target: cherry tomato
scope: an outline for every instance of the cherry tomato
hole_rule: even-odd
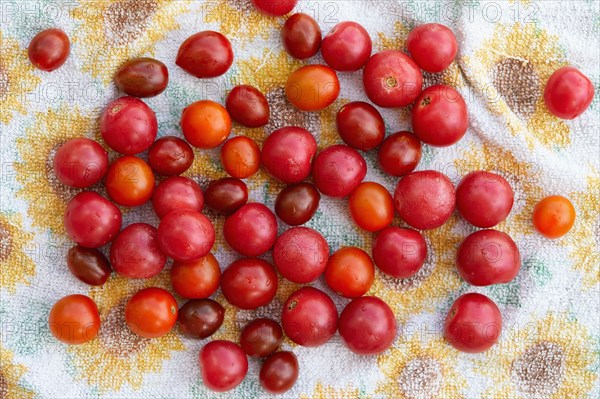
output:
[[[156,138],[158,130],[158,126],[156,116],[152,109],[142,101],[135,97],[125,96],[112,101],[107,107],[103,113],[100,120],[100,131],[103,138],[110,148],[120,153],[127,155],[132,155],[137,154],[146,150],[150,147]]]
[[[292,11],[298,2],[298,0],[252,0],[253,5],[257,8],[257,10],[266,15],[273,16],[282,16]]]
[[[514,200],[514,196],[513,191],[509,183],[501,176],[490,172],[482,171],[476,171],[470,173],[463,178],[457,187],[456,192],[456,207],[461,214],[467,221],[475,226],[483,228],[493,227],[506,219],[512,208]]]
[[[372,248],[372,253],[376,266],[383,272],[393,277],[400,278],[407,278],[416,274],[424,264],[427,254],[427,244],[422,234],[415,230],[396,227],[387,227],[378,234],[373,243]]]
[[[49,329],[54,337],[60,341],[67,344],[81,344],[90,341],[96,337],[100,328],[100,319],[98,309],[94,301],[88,297],[84,295],[75,294],[66,296],[55,303],[50,312],[48,320]]]
[[[378,53],[372,56],[366,65],[363,74],[363,82],[367,96],[374,103],[379,106],[387,108],[403,107],[412,103],[417,97],[421,91],[423,79],[421,71],[411,58],[400,51],[394,50],[386,50]]]
[[[373,262],[367,253],[360,248],[352,247],[343,247],[333,253],[329,259],[325,272],[325,281],[330,288],[339,295],[348,298],[354,298],[362,296],[369,291],[374,280],[374,267]]]
[[[269,356],[279,348],[283,340],[283,332],[281,326],[274,320],[266,318],[259,318],[246,325],[241,333],[240,340],[240,344],[245,353],[250,356],[263,357]]]
[[[153,226],[143,223],[136,223],[126,227],[116,238],[111,245],[110,252],[110,258],[112,266],[119,275],[129,278],[137,279],[150,278],[159,274],[163,269],[167,261],[167,257],[161,250],[159,246],[157,231]]]
[[[128,302],[125,309],[125,316],[126,322],[131,331],[145,338],[159,338],[169,333],[176,323],[178,316],[178,307],[175,298],[167,291],[163,289],[155,287],[139,290]]]
[[[322,345],[328,341],[335,334],[337,327],[338,314],[335,305],[329,296],[325,293],[313,287],[307,286],[299,289],[290,295],[283,306],[281,319],[284,332],[291,340],[300,345],[308,347],[314,347]]]
[[[356,298],[345,307],[340,316],[338,325],[340,334],[343,342],[352,352],[362,355],[374,355],[382,353],[392,345],[396,335],[396,324],[395,317],[391,309],[384,301],[379,298],[370,296]]]
[[[295,227],[285,231],[282,235],[278,237],[273,250],[273,260],[276,267],[280,274],[285,278],[293,282],[301,284],[312,282],[319,278],[324,271],[328,261],[329,255],[329,247],[324,237],[318,231],[305,227]]]
[[[120,205],[132,207],[142,205],[152,198],[155,186],[155,179],[152,170],[146,162],[139,158],[134,156],[123,156],[114,161],[109,168],[106,179],[105,184],[108,195],[115,202]]]
[[[419,95],[412,110],[412,124],[414,132],[421,141],[430,145],[442,147],[449,146],[459,141],[464,135],[469,125],[468,113],[464,99],[454,88],[444,85],[435,85],[427,88]]]
[[[68,36],[60,29],[53,28],[44,30],[38,33],[31,41],[28,48],[28,56],[31,63],[38,69],[49,72],[60,68],[66,61],[70,52],[70,42]]]
[[[321,47],[321,52],[324,59],[329,66],[338,71],[356,71],[364,66],[370,58],[372,49],[372,42],[368,33],[364,27],[356,22],[348,21],[344,21],[334,26],[333,28],[323,39]]]
[[[194,154],[192,149],[187,142],[177,137],[171,136],[166,136],[159,139],[152,144],[148,152],[148,162],[154,172],[161,175],[166,176],[178,175],[183,173],[191,167],[194,159]]]
[[[315,19],[308,15],[303,13],[296,13],[287,19],[281,31],[282,42],[284,47],[288,54],[297,59],[303,60],[314,56],[318,51],[320,47],[322,38],[321,30]]]
[[[309,221],[318,209],[320,201],[320,194],[314,185],[309,183],[298,183],[285,187],[278,195],[275,204],[275,211],[277,216],[284,222],[291,226],[295,226],[303,224]]]
[[[238,386],[246,376],[248,368],[248,363],[246,355],[240,347],[233,342],[222,340],[216,340],[208,343],[200,350],[199,359],[203,384],[208,388],[217,392],[223,392],[228,391]]]
[[[180,330],[186,337],[196,339],[204,339],[214,334],[221,326],[223,322],[225,314],[225,309],[216,301],[209,299],[194,299],[185,303],[179,310],[178,321]]]
[[[226,172],[232,177],[242,179],[251,177],[260,169],[260,149],[254,140],[245,136],[237,136],[225,142],[221,149],[221,161]]]
[[[80,188],[87,188],[101,181],[108,169],[108,156],[107,152],[101,145],[94,141],[86,138],[77,138],[68,141],[59,147],[54,157],[53,165],[55,174],[62,183],[71,187]]]
[[[158,95],[166,89],[168,82],[168,70],[165,64],[158,60],[147,57],[142,57],[130,60],[120,67],[114,78],[115,83],[118,88],[127,94],[136,97],[153,97]]]
[[[222,178],[211,183],[205,191],[204,196],[206,205],[216,211],[225,215],[231,215],[248,202],[248,190],[246,184],[241,180],[233,178]]]
[[[84,191],[74,196],[67,205],[64,217],[64,223],[66,231],[70,238],[78,244],[84,247],[91,248],[96,248],[104,245],[111,241],[120,231],[122,220],[122,214],[118,207],[97,193],[88,191]]]
[[[224,142],[231,133],[231,119],[225,108],[219,104],[215,102],[207,100],[202,100],[191,104],[184,109],[181,120],[181,126],[184,136],[191,145],[198,148],[206,149],[215,148]]]
[[[112,271],[110,264],[104,255],[98,250],[94,248],[86,248],[78,245],[69,249],[67,256],[67,265],[72,274],[84,283],[95,286],[101,286],[106,282]]]
[[[454,186],[447,176],[439,172],[431,170],[414,172],[402,178],[399,182],[394,195],[395,207],[402,219],[409,225],[414,228],[422,230],[427,230],[434,229],[443,225],[450,217],[454,211],[456,198]]]
[[[166,215],[160,222],[158,229],[158,237],[160,246],[164,253],[176,261],[185,262],[195,261],[207,255],[213,247],[215,239],[215,234],[213,225],[207,217],[196,211],[188,209],[177,209]]]
[[[456,56],[458,48],[456,39],[452,31],[447,27],[441,24],[433,23],[416,26],[410,33],[407,39],[407,46],[412,58],[419,67],[426,71],[436,73],[445,70],[454,60]]]
[[[493,346],[497,341],[501,333],[502,327],[502,316],[496,304],[490,299],[484,295],[477,293],[468,293],[459,297],[454,303],[450,309],[445,321],[444,328],[444,337],[451,345],[462,352],[471,353],[477,353],[485,351]]]
[[[225,239],[232,248],[241,255],[249,257],[254,257],[259,256],[271,249],[274,244],[277,237],[277,223],[276,218],[272,211],[264,205],[259,203],[250,203],[243,206],[232,215],[227,218],[224,224],[223,231]]]
[[[364,151],[368,151],[378,146],[383,141],[385,134],[385,124],[381,115],[377,109],[371,105],[365,102],[355,101],[357,102],[351,102],[345,105],[339,110],[336,118],[337,128],[341,138],[348,145],[354,148]]]
[[[261,385],[266,391],[275,394],[280,394],[286,392],[291,389],[297,380],[299,373],[299,366],[298,361],[294,353],[287,351],[282,351],[274,354],[267,359],[262,365],[259,376]]]
[[[327,66],[323,65],[306,65],[293,72],[289,77],[285,86],[286,97],[290,103],[300,110],[305,111],[319,111],[326,108],[338,98],[340,90],[340,86],[338,78],[334,70]]]
[[[185,262],[174,261],[171,271],[171,280],[174,291],[181,296],[188,299],[192,299],[207,298],[217,291],[219,286],[221,273],[220,267],[216,258],[210,252],[207,255],[197,261]]]
[[[233,88],[226,98],[226,108],[233,120],[244,126],[253,128],[265,126],[269,122],[270,114],[270,108],[267,100],[263,93],[253,86],[245,85],[240,85]]]
[[[271,302],[277,292],[278,280],[275,270],[272,265],[263,260],[255,258],[242,258],[232,263],[224,270],[221,281],[221,287],[224,297],[233,305],[241,309],[255,309],[261,306],[265,306]]]
[[[262,162],[266,170],[275,178],[285,183],[296,183],[300,182],[309,176],[311,169],[311,163],[317,151],[317,144],[315,139],[309,131],[299,127],[286,127],[276,130],[271,133],[264,142],[261,156]]]
[[[573,67],[563,67],[554,72],[549,79],[545,87],[544,96],[545,103],[551,114],[563,119],[574,119],[583,113],[590,105],[594,97],[594,86],[590,79],[577,69]]]
[[[158,217],[162,218],[174,209],[189,209],[201,212],[204,205],[204,197],[200,186],[194,181],[188,178],[180,176],[172,176],[161,182],[157,187],[154,193],[152,200],[153,209]]]
[[[407,131],[400,131],[388,136],[383,142],[378,152],[378,160],[381,167],[386,173],[392,176],[399,177],[406,175],[414,170],[420,162],[422,153],[421,142],[415,135]]]
[[[366,175],[367,167],[365,160],[357,151],[350,147],[343,145],[334,145],[325,149],[318,154],[313,163],[313,167],[312,171],[315,184],[321,193],[333,197],[343,197],[349,195],[362,181]]]
[[[180,47],[176,59],[176,64],[190,74],[198,78],[210,78],[220,76],[227,72],[233,63],[234,55],[231,44],[227,38],[220,33],[212,31],[202,31],[187,38]]]
[[[555,239],[563,236],[568,233],[574,224],[576,216],[575,210],[571,202],[565,197],[555,195],[547,197],[540,201],[535,207],[533,213],[533,223],[536,230],[546,238]]]
[[[374,182],[364,182],[359,184],[355,190],[350,194],[348,202],[350,214],[352,218],[358,226],[367,231],[372,232],[378,231],[386,227],[393,221],[394,213],[394,202],[391,195],[386,188],[379,184]]]

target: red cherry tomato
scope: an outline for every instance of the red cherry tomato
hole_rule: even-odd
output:
[[[257,9],[257,10],[266,15],[273,16],[281,16],[291,12],[298,2],[298,0],[252,0],[252,2]]]
[[[163,269],[167,261],[167,257],[160,249],[158,242],[157,230],[153,226],[143,223],[136,223],[126,227],[117,237],[113,242],[110,249],[110,258],[112,266],[119,275],[129,278],[137,279],[150,278],[159,274]]]
[[[285,127],[274,131],[268,136],[263,145],[262,154],[262,162],[266,170],[275,178],[285,183],[297,183],[307,178],[311,170],[311,163],[317,151],[317,144],[315,139],[309,131],[299,127]]]
[[[67,344],[81,344],[90,341],[96,337],[100,329],[100,319],[98,309],[94,301],[87,296],[75,294],[64,297],[55,303],[50,312],[48,320],[49,329],[54,337],[60,341]]]
[[[294,227],[284,232],[276,241],[273,251],[273,258],[276,268],[283,277],[293,282],[301,284],[312,282],[319,278],[324,271],[329,257],[329,247],[324,237],[318,231],[305,227]]]
[[[303,224],[309,221],[318,209],[320,201],[320,194],[314,185],[309,183],[298,183],[284,188],[277,196],[275,204],[275,211],[277,216],[284,222],[291,226],[295,226]]]
[[[384,140],[378,152],[378,160],[383,171],[392,176],[399,177],[406,175],[414,170],[420,162],[422,153],[421,142],[415,135],[407,131],[400,131],[389,136]]]
[[[366,175],[367,169],[366,163],[363,157],[357,151],[350,147],[343,145],[334,145],[325,149],[318,154],[313,163],[313,176],[316,186],[320,192],[328,196],[335,197],[343,197],[350,194],[362,181]]]
[[[219,286],[221,273],[220,267],[216,258],[210,252],[206,256],[196,261],[188,262],[174,262],[171,271],[171,281],[175,292],[184,298],[191,299],[207,298],[217,291]]]
[[[374,182],[364,182],[359,184],[355,190],[350,195],[348,201],[350,214],[352,218],[359,227],[367,231],[372,232],[378,231],[386,227],[393,221],[394,213],[394,202],[391,195],[386,188],[379,184]]]
[[[577,69],[573,67],[563,67],[554,72],[549,79],[545,87],[544,96],[545,103],[551,114],[563,119],[574,119],[583,113],[590,105],[594,97],[594,86],[590,79]]]
[[[244,379],[248,370],[248,363],[246,355],[240,347],[233,342],[221,340],[217,340],[207,343],[201,350],[199,356],[199,362],[201,370],[202,381],[205,386],[210,389],[217,392],[224,392],[236,388]]]
[[[555,239],[563,236],[568,233],[574,224],[576,216],[575,210],[572,204],[567,198],[560,196],[549,196],[540,201],[535,207],[533,213],[533,223],[536,230],[546,238]]]
[[[207,100],[203,100],[191,104],[184,109],[181,119],[181,127],[186,140],[195,147],[205,149],[215,148],[224,142],[231,133],[231,119],[226,109],[218,103]]]
[[[378,268],[383,272],[393,277],[400,278],[407,278],[416,274],[424,264],[427,254],[427,244],[422,234],[415,230],[396,227],[387,227],[378,234],[373,243],[372,250],[373,259]]]
[[[103,285],[109,277],[112,271],[110,264],[104,255],[98,250],[94,248],[86,248],[78,245],[69,249],[67,256],[67,264],[69,269],[73,275],[83,282],[90,285],[99,286]]]
[[[190,74],[198,78],[210,78],[220,76],[227,72],[233,63],[234,55],[231,44],[227,38],[220,33],[212,31],[202,31],[187,38],[180,47],[176,59],[176,64]]]
[[[184,173],[192,165],[194,158],[194,154],[192,149],[187,142],[177,137],[171,136],[166,136],[155,141],[150,148],[148,152],[148,162],[154,172],[161,175],[166,176],[178,175]]]
[[[168,82],[168,70],[165,64],[158,60],[146,57],[143,57],[130,60],[120,67],[114,78],[115,83],[118,88],[127,94],[136,97],[154,97],[161,93],[166,89]]]
[[[210,220],[202,214],[196,211],[188,209],[178,209],[171,212],[161,219],[158,229],[158,238],[160,246],[164,253],[176,261],[185,262],[195,261],[207,255],[213,247],[215,239],[214,227]]]
[[[264,126],[269,122],[270,114],[270,110],[268,102],[264,95],[257,88],[247,85],[241,85],[233,88],[226,98],[226,108],[232,119],[243,126],[255,128]]]
[[[457,187],[456,192],[456,207],[461,214],[467,221],[475,226],[483,228],[493,227],[506,219],[512,208],[514,200],[513,190],[510,185],[502,176],[492,173],[484,171],[476,171],[470,173],[463,178]]]
[[[28,56],[31,63],[38,69],[49,72],[60,68],[66,61],[70,52],[70,42],[68,36],[60,29],[53,28],[44,30],[38,33],[31,41],[28,48]]]
[[[407,39],[407,46],[412,58],[419,67],[426,71],[435,73],[443,71],[452,63],[456,56],[458,48],[456,39],[452,31],[447,27],[441,24],[433,23],[416,26],[410,33]]]
[[[368,33],[364,27],[356,22],[347,21],[336,24],[332,29],[323,39],[321,47],[321,52],[326,63],[332,68],[338,71],[356,71],[364,66],[370,58],[372,49],[372,42]]]
[[[249,257],[254,257],[259,256],[271,249],[275,242],[277,235],[277,223],[276,218],[272,211],[263,204],[255,203],[250,203],[243,206],[237,211],[226,219],[223,230],[225,239],[232,248],[241,255]]]
[[[367,253],[360,248],[352,247],[344,247],[333,253],[329,259],[325,272],[325,280],[327,284],[333,291],[342,296],[348,298],[354,298],[362,296],[369,291],[374,280],[374,267],[373,262]]]
[[[181,332],[187,337],[195,339],[204,339],[214,334],[221,326],[224,320],[225,310],[218,302],[210,299],[194,299],[185,303],[179,310],[178,321]]]
[[[297,108],[302,111],[319,111],[324,109],[333,103],[339,95],[340,89],[339,81],[335,71],[329,67],[324,65],[306,65],[293,72],[289,77],[285,86],[285,91],[288,101]]]
[[[53,165],[55,174],[62,183],[71,187],[80,188],[87,188],[101,181],[108,169],[108,156],[107,152],[101,145],[94,141],[86,138],[76,138],[68,141],[59,147],[54,157]]]
[[[154,193],[152,200],[153,209],[158,217],[162,218],[170,212],[176,209],[189,209],[201,212],[204,205],[204,197],[200,187],[196,182],[188,178],[180,176],[172,176],[161,182],[157,187]]]
[[[244,258],[236,261],[229,265],[223,273],[221,281],[221,287],[224,297],[233,305],[241,309],[255,309],[261,306],[265,306],[271,302],[277,292],[278,280],[276,272],[272,265],[263,260],[255,258]]]
[[[282,29],[281,33],[283,45],[288,54],[295,58],[303,60],[314,56],[318,51],[320,47],[322,39],[321,31],[317,22],[309,15],[302,13],[296,13],[287,19]]]
[[[206,205],[216,211],[225,215],[231,215],[248,202],[248,190],[246,184],[241,180],[233,178],[222,178],[211,183],[205,191],[204,196]]]
[[[294,353],[287,351],[282,351],[274,354],[267,359],[263,364],[261,368],[259,377],[261,385],[266,391],[275,394],[280,394],[286,392],[294,386],[299,374],[299,365],[296,357]]]
[[[71,199],[67,205],[64,217],[64,223],[66,231],[70,238],[81,246],[89,248],[96,248],[104,245],[111,241],[120,231],[122,220],[122,214],[118,207],[95,192],[85,191],[78,194]]]
[[[381,115],[377,109],[368,103],[358,101],[351,102],[343,106],[338,112],[336,119],[337,128],[341,138],[348,145],[354,148],[364,151],[368,151],[375,148],[383,141],[385,134],[385,124]]]
[[[497,341],[501,333],[502,327],[502,316],[496,304],[490,299],[484,295],[476,293],[469,293],[463,295],[456,300],[450,309],[445,321],[444,330],[444,337],[452,346],[461,351],[468,353],[477,353],[485,351],[493,346]]]
[[[161,337],[169,333],[176,323],[178,316],[178,307],[175,298],[167,291],[163,289],[155,287],[151,287],[142,290],[136,293],[128,302],[125,308],[125,316],[126,322],[131,331],[145,338],[156,338]]]
[[[120,205],[132,207],[142,205],[152,198],[155,186],[155,180],[151,169],[148,164],[138,157],[132,156],[123,156],[114,161],[109,168],[106,179],[105,184],[108,195],[115,202]]]
[[[250,356],[265,357],[270,355],[276,351],[280,346],[283,340],[283,332],[281,326],[274,320],[266,318],[259,318],[246,325],[241,333],[240,340],[240,345],[246,354]]]
[[[245,136],[237,136],[225,142],[221,149],[221,161],[226,172],[232,177],[242,179],[251,177],[260,169],[260,149],[254,140]]]

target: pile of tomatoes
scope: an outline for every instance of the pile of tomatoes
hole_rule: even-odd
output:
[[[284,88],[288,101],[302,111],[319,111],[331,105],[339,95],[338,73],[362,70],[365,93],[374,104],[388,108],[411,106],[413,133],[404,130],[385,137],[385,122],[377,109],[367,102],[350,102],[339,109],[336,122],[343,143],[318,151],[313,133],[294,125],[272,131],[261,148],[249,136],[229,138],[234,122],[247,127],[264,127],[271,117],[268,101],[258,89],[245,85],[232,88],[223,105],[205,99],[188,105],[183,112],[180,123],[184,139],[172,136],[157,139],[158,125],[154,112],[139,97],[157,96],[168,86],[168,70],[162,62],[147,57],[128,61],[116,72],[115,83],[126,95],[111,102],[101,115],[100,130],[104,142],[121,156],[109,164],[108,152],[95,141],[81,137],[62,144],[54,158],[54,173],[63,184],[84,190],[102,181],[109,199],[87,189],[70,199],[63,219],[67,233],[77,245],[68,251],[67,264],[72,273],[86,284],[104,285],[113,270],[123,278],[144,279],[158,275],[172,258],[170,274],[174,293],[187,300],[181,307],[169,291],[156,287],[144,289],[133,295],[125,307],[125,320],[132,332],[149,339],[168,334],[178,321],[181,334],[198,339],[208,338],[222,326],[225,309],[210,297],[220,288],[225,300],[243,310],[269,305],[278,290],[278,274],[293,283],[308,284],[322,277],[334,294],[351,299],[340,315],[328,293],[307,285],[293,292],[282,306],[281,320],[256,319],[243,328],[239,344],[218,340],[207,343],[198,355],[204,384],[217,392],[233,389],[246,377],[249,356],[264,358],[259,381],[268,392],[281,393],[291,388],[298,377],[298,362],[293,352],[278,351],[284,335],[299,345],[314,347],[325,344],[337,331],[350,351],[364,355],[378,354],[390,347],[396,336],[396,320],[390,307],[378,297],[367,296],[375,277],[375,267],[393,278],[410,278],[424,265],[428,249],[421,230],[438,229],[457,210],[466,221],[481,229],[466,237],[457,249],[456,268],[465,281],[475,286],[508,283],[517,275],[521,264],[519,250],[510,236],[492,228],[505,220],[513,207],[514,193],[506,179],[488,171],[475,171],[463,177],[456,189],[448,177],[435,170],[415,171],[421,158],[421,145],[450,146],[462,138],[469,124],[466,103],[454,88],[440,84],[423,89],[422,71],[441,72],[454,61],[458,48],[453,32],[441,24],[425,24],[412,29],[407,44],[411,57],[395,49],[372,54],[372,44],[368,32],[357,22],[340,22],[323,39],[317,21],[302,13],[289,16],[282,29],[282,41],[289,55],[299,59],[311,58],[320,50],[327,65],[305,65],[291,74]],[[459,297],[449,311],[443,331],[448,342],[461,351],[476,353],[492,347],[501,333],[502,317],[496,304],[483,294],[471,293]],[[356,247],[342,247],[332,252],[321,232],[303,226],[318,210],[321,194],[337,198],[348,197],[348,211],[358,227],[376,233],[371,255]],[[228,39],[218,32],[206,31],[190,36],[179,48],[176,65],[200,79],[224,75],[235,58]],[[71,345],[87,342],[97,335],[101,322],[96,304],[86,295],[70,295],[58,301],[50,311],[49,325],[56,338]],[[590,81],[573,67],[556,71],[547,84],[545,98],[551,112],[567,119],[581,114],[589,104],[594,93]],[[535,208],[534,226],[549,239],[564,236],[574,223],[575,213],[570,201],[562,197],[548,197]],[[69,52],[68,39],[60,30],[47,30],[35,37],[28,54],[39,69],[52,70],[63,64]],[[223,169],[231,176],[212,182],[205,190],[183,175],[195,159],[191,146],[202,150],[220,147]],[[288,185],[277,196],[274,212],[263,204],[248,202],[248,188],[242,179],[249,179],[262,167],[274,178]],[[202,212],[204,205],[226,216],[222,234],[232,250],[242,256],[222,270],[219,262],[211,253],[216,233],[212,222]],[[363,182],[368,167],[360,151],[377,150],[381,170],[400,179],[393,195],[377,182]],[[136,207],[150,201],[160,221],[158,227],[137,222],[122,229],[121,207]],[[252,0],[258,9],[272,16],[290,13],[297,0],[275,2]],[[391,226],[396,211],[409,228]],[[278,237],[278,218],[291,227]],[[109,260],[97,248],[110,244]],[[273,264],[258,258],[272,250]],[[136,155],[147,151],[147,160]]]

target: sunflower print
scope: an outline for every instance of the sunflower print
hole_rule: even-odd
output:
[[[34,235],[24,230],[21,216],[17,214],[11,215],[0,213],[0,268],[1,272],[0,285],[1,288],[6,288],[13,294],[18,284],[29,284],[29,279],[35,275],[35,264],[32,259],[27,253],[31,248]]]
[[[34,392],[22,386],[19,381],[27,371],[26,367],[22,365],[13,363],[13,355],[10,351],[6,349],[0,344],[0,398],[5,399],[30,399],[34,397]]]
[[[299,399],[368,399],[369,397],[363,392],[356,388],[350,386],[343,388],[339,388],[328,385],[325,385],[318,381],[311,395],[301,394]]]

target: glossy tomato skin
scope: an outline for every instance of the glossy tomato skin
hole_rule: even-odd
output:
[[[136,279],[150,278],[159,274],[163,269],[167,261],[167,257],[159,247],[157,229],[150,225],[143,223],[136,223],[126,227],[116,238],[111,245],[110,252],[110,258],[112,266],[119,275],[129,278]]]
[[[354,148],[364,151],[368,151],[375,148],[380,145],[384,138],[385,134],[385,124],[381,115],[377,109],[366,102],[357,101],[345,104],[338,112],[336,118],[337,129],[343,141],[348,145]]]
[[[318,231],[305,227],[293,227],[284,232],[277,240],[273,249],[273,258],[276,268],[283,277],[293,282],[301,284],[312,282],[319,278],[326,268],[329,257],[329,247],[326,240]]]
[[[235,388],[242,382],[246,375],[248,370],[248,363],[246,355],[240,347],[233,342],[222,340],[215,340],[206,344],[201,350],[199,356],[199,360],[203,384],[210,389],[216,392],[224,392]]]
[[[544,96],[545,103],[551,114],[563,119],[573,119],[579,116],[588,108],[592,101],[594,96],[594,86],[590,79],[577,69],[573,67],[563,67],[554,72],[550,77],[545,87]]]
[[[231,215],[248,202],[248,190],[246,184],[241,180],[233,178],[222,178],[211,183],[207,188],[204,193],[205,202],[208,207],[224,215]]]
[[[186,139],[192,146],[203,149],[209,149],[217,147],[225,141],[231,132],[231,119],[226,109],[221,105],[215,102],[208,100],[203,100],[192,103],[183,110],[180,124],[184,135]]]
[[[455,59],[458,49],[457,41],[452,31],[444,25],[436,23],[430,23],[417,26],[410,33],[407,39],[407,46],[412,58],[419,67],[426,71],[434,73],[440,72],[446,69]]]
[[[272,265],[262,259],[252,258],[242,258],[232,263],[224,270],[221,281],[221,287],[224,297],[233,305],[241,309],[254,309],[269,304],[276,294],[278,285],[278,279],[275,270]]]
[[[365,28],[361,25],[352,21],[345,21],[337,24],[332,29],[323,39],[321,46],[321,52],[327,64],[332,68],[338,71],[350,72],[356,71],[364,66],[371,56],[372,46],[371,38]]]
[[[143,98],[157,96],[165,90],[168,84],[169,75],[166,65],[160,61],[149,57],[143,57],[130,60],[121,66],[114,77],[115,85],[122,91],[131,96]]]
[[[129,155],[137,154],[146,150],[150,147],[156,138],[158,130],[158,126],[156,116],[152,109],[142,101],[135,97],[125,96],[112,101],[107,107],[103,113],[100,120],[100,131],[103,138],[110,148],[122,154]]]
[[[370,100],[377,105],[386,108],[404,107],[412,103],[417,97],[421,91],[423,79],[422,74],[420,70],[413,60],[400,51],[394,50],[386,50],[373,55],[367,63],[363,73],[363,82],[366,93]]]
[[[456,191],[456,206],[461,215],[470,223],[477,227],[486,228],[493,227],[506,219],[512,208],[514,201],[514,193],[509,183],[501,176],[490,172],[482,171],[474,171],[465,176],[458,185]]]
[[[565,197],[555,195],[544,198],[535,206],[533,213],[533,223],[536,230],[546,238],[554,239],[559,238],[567,234],[574,224],[576,216],[575,210],[571,202]]]
[[[278,1],[270,0],[252,0],[253,5],[262,13],[269,16],[282,16],[292,11],[298,2],[298,0],[276,0]]]
[[[114,161],[110,166],[108,170],[105,185],[108,194],[111,199],[119,205],[132,207],[142,205],[151,199],[154,191],[155,185],[154,175],[151,168],[146,162],[139,158],[134,156],[123,156]]]
[[[214,334],[221,326],[223,322],[225,314],[225,309],[216,301],[209,299],[193,299],[185,303],[179,310],[178,317],[179,329],[186,337],[196,339],[204,339]]]
[[[254,140],[245,136],[237,136],[228,140],[221,148],[221,162],[226,172],[232,177],[242,179],[251,177],[260,169],[260,149]]]
[[[151,146],[148,152],[148,162],[154,172],[160,175],[166,176],[170,176],[182,174],[190,168],[194,160],[194,154],[192,149],[186,141],[174,136],[165,136],[155,141]]]
[[[284,332],[291,340],[300,345],[308,347],[314,347],[322,345],[328,341],[335,333],[337,329],[338,314],[335,305],[329,296],[325,293],[313,287],[307,286],[299,289],[290,295],[283,306],[281,319]]]
[[[318,209],[321,195],[313,184],[303,182],[288,186],[281,190],[276,199],[275,206],[276,215],[284,222],[291,226],[296,226],[301,225],[309,221]]]
[[[187,38],[180,47],[176,59],[176,64],[190,74],[198,78],[211,78],[223,75],[232,66],[234,55],[231,44],[227,38],[220,33],[212,31],[202,31]]]
[[[374,355],[382,353],[392,345],[396,335],[396,322],[394,314],[390,308],[384,301],[379,298],[371,296],[366,296],[355,299],[347,305],[341,313],[338,325],[340,334],[344,343],[352,352],[362,355]]]
[[[295,13],[286,20],[281,32],[283,46],[288,54],[297,59],[303,60],[314,56],[319,50],[322,40],[321,30],[317,22],[309,15],[302,13]]]
[[[60,29],[53,28],[44,30],[38,33],[31,41],[28,48],[28,56],[31,63],[38,69],[49,72],[53,71],[61,67],[66,61],[70,53],[70,42],[68,36]]]
[[[77,138],[68,141],[59,147],[54,157],[53,164],[55,174],[62,183],[71,187],[80,188],[87,188],[101,181],[108,169],[108,153],[102,146],[93,140],[85,138]]]
[[[171,271],[171,280],[174,291],[179,295],[187,299],[194,299],[207,298],[216,292],[220,283],[221,270],[218,262],[213,254],[209,253],[198,261],[184,262],[174,261]]]
[[[317,144],[313,135],[305,129],[298,127],[285,127],[274,131],[268,136],[263,145],[261,157],[264,166],[271,176],[287,184],[298,183],[307,178],[310,173],[312,161],[317,151]]]
[[[373,258],[378,268],[383,272],[395,278],[408,278],[414,275],[420,270],[424,263],[427,256],[427,244],[422,234],[415,230],[390,226],[380,232],[373,242],[372,251]]]
[[[161,219],[158,229],[158,238],[160,246],[164,253],[176,261],[185,262],[189,262],[197,260],[207,255],[213,247],[215,239],[215,234],[212,222],[204,215],[196,211],[188,209],[178,209],[171,212]]]
[[[435,85],[427,88],[419,95],[412,110],[412,123],[413,129],[418,138],[425,143],[434,146],[443,147],[452,145],[459,141],[465,134],[469,125],[469,121],[467,109],[464,99],[454,88],[444,85]]]
[[[244,126],[253,128],[265,126],[269,122],[270,114],[270,108],[267,100],[263,93],[253,86],[245,85],[240,85],[233,88],[226,98],[226,108],[233,120]]]
[[[259,256],[271,249],[274,244],[277,237],[277,223],[276,218],[272,211],[264,205],[259,203],[248,203],[240,208],[232,215],[227,218],[224,224],[223,231],[225,239],[232,248],[241,255],[248,257],[254,257]]]
[[[359,227],[367,231],[372,232],[378,231],[386,227],[393,221],[394,213],[394,201],[388,190],[383,186],[374,182],[362,182],[351,193],[348,200],[350,214],[352,218]]]
[[[434,229],[441,226],[449,219],[453,212],[455,207],[456,196],[454,186],[447,176],[439,172],[431,170],[414,172],[402,178],[398,184],[394,196],[395,207],[401,218],[412,227],[421,230],[427,230]]]
[[[343,247],[333,253],[329,259],[325,272],[325,281],[330,288],[339,295],[348,298],[354,298],[359,297],[368,292],[371,287],[374,280],[374,267],[373,262],[368,254],[361,249],[356,247]]]
[[[97,193],[88,191],[85,191],[78,194],[69,201],[66,208],[64,218],[64,223],[66,231],[70,238],[78,244],[84,247],[91,248],[96,248],[104,245],[111,241],[119,232],[122,224],[122,214],[118,207]]]
[[[301,111],[319,111],[324,109],[333,103],[338,98],[340,90],[340,84],[336,72],[330,67],[323,65],[306,65],[298,69],[291,74],[286,82],[285,89],[286,96],[289,102]]]
[[[169,333],[176,323],[178,315],[178,307],[175,298],[167,291],[163,289],[155,287],[139,290],[128,302],[125,309],[125,316],[126,322],[131,331],[145,338],[159,338]]]
[[[152,205],[157,217],[162,218],[170,212],[176,209],[191,209],[201,213],[204,203],[204,196],[200,187],[196,182],[186,177],[180,176],[172,176],[162,181],[157,187],[152,198]]]
[[[399,177],[406,175],[413,171],[418,165],[421,159],[422,153],[421,141],[413,134],[407,131],[400,131],[388,136],[383,142],[378,151],[378,161],[383,171],[392,176]]]
[[[283,340],[283,331],[280,325],[274,320],[267,318],[260,318],[251,322],[245,326],[241,333],[240,340],[240,346],[248,356],[266,357],[278,350]]]
[[[501,333],[502,327],[502,316],[496,304],[489,298],[484,295],[476,293],[468,293],[459,297],[454,303],[450,309],[445,321],[444,328],[444,337],[451,345],[462,352],[471,353],[479,353],[487,350],[493,346],[497,341]]]
[[[350,194],[362,181],[366,175],[367,169],[366,163],[362,155],[352,148],[344,145],[334,145],[325,149],[318,154],[313,163],[313,176],[316,186],[320,192],[328,196],[341,198]]]
[[[98,250],[94,248],[87,248],[77,245],[69,249],[67,256],[67,265],[72,274],[84,283],[95,286],[102,286],[110,276],[112,269],[106,257]]]
[[[50,312],[48,320],[49,329],[55,338],[64,343],[73,345],[76,344],[82,344],[95,338],[100,330],[100,319],[98,309],[94,301],[88,297],[84,295],[75,294],[64,297],[55,303]]]
[[[262,365],[259,376],[261,386],[267,391],[274,394],[280,394],[286,392],[294,386],[299,374],[299,366],[297,358],[293,352],[286,351],[282,351],[274,354],[267,359]]]

